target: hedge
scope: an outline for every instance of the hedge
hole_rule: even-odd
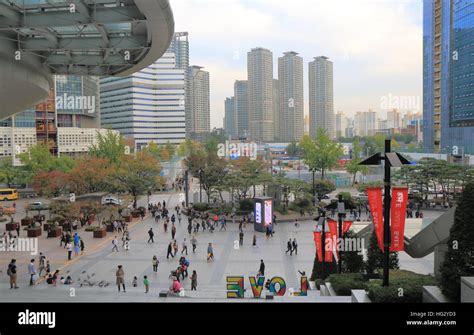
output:
[[[376,279],[369,282],[367,287],[368,291],[368,295],[372,302],[379,303],[422,303],[422,286],[428,286],[437,285],[437,281],[434,277],[427,275],[423,275],[404,270],[392,270],[390,273],[390,284],[387,288],[382,286],[382,280]]]
[[[205,203],[196,203],[192,205],[194,210],[201,212],[206,211],[209,209],[209,204]]]
[[[330,282],[334,290],[338,296],[351,296],[351,290],[356,289],[360,289],[367,290],[367,282],[363,274],[359,273],[343,273],[341,274],[333,274],[328,277],[325,281]]]

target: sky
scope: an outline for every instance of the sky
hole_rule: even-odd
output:
[[[235,80],[247,79],[247,52],[254,47],[264,47],[273,51],[274,67],[274,78],[278,78],[277,60],[285,51],[296,51],[304,59],[305,113],[308,114],[308,64],[314,57],[324,55],[334,62],[334,111],[342,111],[350,117],[357,111],[376,110],[384,118],[388,101],[395,102],[388,107],[397,107],[396,99],[401,98],[414,103],[402,107],[417,111],[422,94],[422,0],[222,0],[170,0],[174,15],[176,32],[189,31],[191,65],[199,65],[210,72],[211,128],[223,126],[224,99],[233,95],[233,85]]]

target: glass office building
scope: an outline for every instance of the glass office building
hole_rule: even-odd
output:
[[[427,152],[457,153],[474,154],[474,59],[472,55],[474,51],[474,3],[469,0],[424,0],[423,56],[423,91],[423,120],[424,146]]]

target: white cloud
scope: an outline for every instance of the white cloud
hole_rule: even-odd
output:
[[[422,53],[421,4],[419,0],[400,1],[332,0],[175,0],[171,2],[174,13],[177,31],[190,31],[191,63],[206,67],[211,76],[211,98],[212,126],[221,126],[224,113],[224,98],[233,94],[233,81],[246,78],[246,52],[257,45],[271,49],[274,54],[275,78],[277,59],[284,51],[293,50],[299,52],[304,59],[306,72],[308,63],[314,56],[325,55],[334,60],[335,86],[335,110],[342,110],[350,114],[357,110],[378,109],[381,95],[421,95]],[[305,77],[305,91],[308,84]]]

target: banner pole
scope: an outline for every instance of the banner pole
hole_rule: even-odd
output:
[[[389,272],[390,252],[389,248],[391,243],[390,220],[391,193],[391,172],[390,163],[387,154],[391,152],[391,142],[390,138],[385,140],[384,171],[384,247],[383,270],[383,286],[389,286]]]

